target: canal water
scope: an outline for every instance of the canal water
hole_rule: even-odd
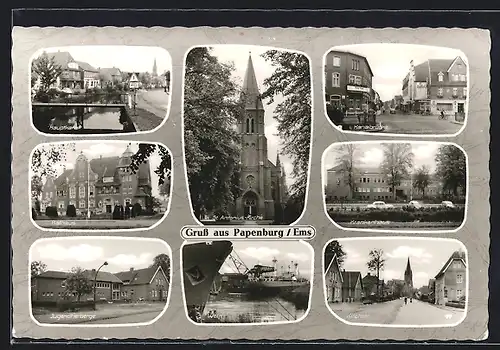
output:
[[[92,129],[96,130],[103,129],[121,131],[123,130],[123,124],[120,123],[120,108],[110,107],[97,107],[75,108],[54,107],[49,110],[39,111],[34,107],[33,114],[34,123],[38,118],[42,124],[44,119],[48,121],[47,130],[40,130],[45,132],[59,133],[67,131],[85,129]],[[83,113],[83,125],[81,125],[81,117]]]
[[[247,300],[242,294],[229,294],[221,296],[210,296],[204,310],[203,319],[210,318],[210,314],[216,314],[220,322],[227,323],[256,323],[267,322],[294,321],[300,319],[304,314],[306,310],[299,310],[292,303],[280,298],[272,298],[264,300]]]

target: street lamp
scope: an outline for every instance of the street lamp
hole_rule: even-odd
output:
[[[103,266],[107,266],[109,264],[105,261],[97,270],[95,274],[94,281],[93,302],[94,300],[94,310],[96,310],[96,282],[98,273]]]

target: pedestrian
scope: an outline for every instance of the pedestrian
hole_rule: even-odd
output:
[[[405,305],[406,305],[408,300],[407,301],[407,297],[405,297],[404,300]]]
[[[445,114],[444,116],[444,111],[442,108],[440,114],[441,114],[441,118],[443,118],[444,120]]]
[[[412,303],[412,298],[410,298],[410,303]]]

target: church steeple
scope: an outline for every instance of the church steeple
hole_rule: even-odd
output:
[[[250,52],[249,55],[245,77],[244,78],[242,90],[243,96],[242,96],[245,100],[245,110],[264,110],[260,94],[253,64],[251,54]]]
[[[157,76],[157,69],[156,58],[154,58],[153,68],[152,70],[152,74],[153,76]]]
[[[411,276],[412,278],[412,271],[410,263],[410,260],[408,256],[407,264],[405,272],[405,276]]]
[[[279,155],[279,151],[277,154],[276,161],[276,167],[281,169],[281,164]]]

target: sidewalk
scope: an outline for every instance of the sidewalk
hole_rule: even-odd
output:
[[[146,313],[156,312],[161,313],[165,307],[166,303],[154,303],[156,304],[138,305],[131,306],[124,304],[117,304],[112,307],[104,307],[95,311],[91,310],[78,312],[54,312],[46,314],[33,316],[39,323],[58,324],[75,324],[88,323],[99,320],[105,320],[117,318],[124,316],[136,315]]]

